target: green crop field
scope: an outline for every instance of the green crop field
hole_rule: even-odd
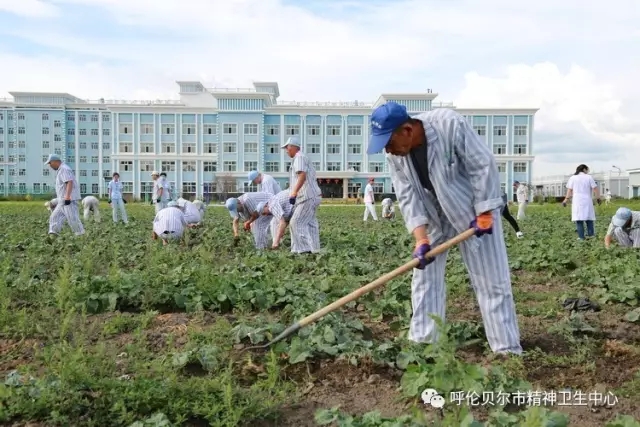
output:
[[[0,425],[13,426],[197,426],[296,427],[331,425],[347,427],[458,426],[640,426],[640,354],[640,258],[636,249],[603,249],[602,238],[616,206],[597,207],[597,239],[579,242],[570,219],[570,209],[558,205],[530,206],[527,219],[519,222],[526,236],[518,241],[510,228],[504,228],[525,355],[502,361],[492,361],[484,336],[481,319],[458,250],[451,251],[447,271],[448,305],[444,339],[434,345],[414,345],[405,338],[410,317],[410,273],[394,280],[386,286],[333,313],[269,350],[241,352],[247,346],[265,343],[288,325],[410,260],[413,242],[401,221],[362,223],[363,206],[322,206],[319,211],[323,253],[296,257],[285,250],[256,253],[247,234],[234,248],[229,215],[222,207],[212,207],[207,210],[204,229],[189,230],[186,246],[163,246],[151,240],[152,206],[127,204],[131,222],[127,228],[111,224],[109,207],[102,205],[102,223],[86,222],[87,235],[75,239],[68,229],[53,245],[46,242],[48,215],[41,202],[2,202],[0,212]],[[435,388],[447,401],[441,410],[425,405],[419,397],[425,388]],[[564,298],[588,298],[602,310],[566,310]],[[539,400],[557,394],[557,403]]]

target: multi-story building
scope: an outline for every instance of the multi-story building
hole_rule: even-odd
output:
[[[126,192],[135,198],[147,198],[152,189],[151,170],[164,171],[182,195],[208,197],[217,192],[239,192],[256,190],[247,182],[247,173],[255,168],[272,175],[286,188],[291,161],[280,147],[292,134],[300,137],[304,150],[314,164],[325,197],[349,197],[361,192],[368,177],[375,178],[375,190],[380,193],[393,191],[384,154],[366,155],[369,132],[368,120],[373,108],[391,99],[405,105],[412,114],[428,111],[434,108],[457,108],[451,104],[434,104],[437,93],[382,94],[375,103],[351,102],[280,102],[278,83],[257,81],[251,89],[207,89],[200,82],[180,81],[180,100],[158,101],[87,101],[65,93],[10,92],[14,99],[0,100],[0,194],[47,194],[52,191],[53,175],[43,163],[49,153],[55,152],[74,168],[83,194],[105,195],[107,181],[115,170],[119,172]],[[481,138],[492,147],[498,161],[504,185],[515,179],[529,183],[531,175],[534,109],[478,109],[457,109],[467,118]]]
[[[596,172],[591,174],[598,186],[600,193],[604,195],[608,189],[614,197],[627,198],[633,197],[630,193],[630,176],[628,171],[617,170],[617,171]],[[534,178],[533,183],[536,194],[552,197],[560,197],[565,196],[567,190],[566,185],[572,174],[557,175]]]

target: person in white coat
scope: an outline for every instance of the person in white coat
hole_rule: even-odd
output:
[[[390,198],[386,198],[381,201],[382,208],[382,217],[386,219],[390,220],[395,218],[395,209],[393,204],[393,200]]]
[[[586,164],[582,164],[577,167],[574,175],[570,177],[566,185],[567,191],[565,198],[562,203],[565,207],[568,200],[572,198],[572,221],[576,223],[576,228],[579,240],[585,240],[585,222],[586,224],[586,237],[594,237],[595,233],[594,224],[596,217],[593,203],[592,194],[596,197],[597,203],[601,203],[598,186],[592,177],[589,173],[589,169]]]
[[[617,240],[619,246],[627,248],[640,248],[640,211],[632,211],[627,207],[620,207],[612,218],[605,237],[604,242],[606,248],[609,248],[613,239]]]
[[[272,195],[278,194],[281,190],[280,186],[276,180],[270,175],[258,172],[256,169],[248,173],[248,179],[250,183],[259,186],[259,191],[268,193]]]
[[[100,222],[101,218],[99,208],[99,200],[95,196],[89,195],[82,199],[82,204],[84,212],[83,215],[84,220],[87,222],[92,213],[95,222]]]
[[[195,204],[183,198],[178,198],[177,205],[184,214],[186,223],[195,226],[199,225],[202,220],[201,212]]]
[[[525,210],[527,206],[528,202],[528,188],[526,185],[522,184],[518,181],[513,182],[513,187],[516,191],[516,199],[518,204],[518,208],[517,219],[520,220],[525,218]]]
[[[611,201],[612,197],[612,195],[609,189],[606,189],[605,194],[605,205],[609,205]]]
[[[157,171],[153,171],[151,175],[153,180],[152,199],[152,204],[154,204],[156,214],[161,210],[166,207],[169,200],[169,191],[166,187],[164,179],[160,177],[160,173]]]
[[[367,221],[370,214],[372,216],[374,221],[378,221],[377,214],[375,208],[375,195],[372,184],[374,183],[374,179],[370,177],[367,184],[365,187],[364,194],[364,198],[365,208],[363,220]]]
[[[114,172],[111,180],[108,185],[108,202],[112,209],[112,216],[113,222],[117,224],[120,216],[120,218],[124,224],[128,224],[128,216],[125,207],[126,201],[123,197],[123,185],[120,181],[120,177],[118,172]]]
[[[427,257],[427,253],[434,247],[472,228],[476,234],[458,246],[463,260],[469,272],[471,284],[476,294],[490,348],[495,353],[522,354],[520,336],[511,284],[511,276],[501,220],[502,200],[500,190],[500,174],[492,151],[463,116],[451,109],[440,108],[411,117],[404,106],[394,102],[388,102],[373,110],[371,117],[371,137],[367,153],[374,154],[385,150],[397,199],[408,232],[413,235],[416,243],[413,256],[419,260],[418,268],[414,269],[411,292],[413,313],[408,338],[415,342],[435,342],[439,336],[436,323],[431,316],[435,315],[444,320],[446,295],[445,278],[448,250],[434,257]]]
[[[165,190],[167,194],[167,202],[171,201],[175,201],[175,198],[174,189],[172,185],[168,180],[167,175],[165,172],[161,172],[163,173],[160,173],[160,178],[162,181],[163,187]]]

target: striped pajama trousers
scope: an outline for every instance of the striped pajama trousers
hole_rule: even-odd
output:
[[[178,240],[182,237],[184,233],[184,229],[182,227],[177,230],[165,230],[163,223],[153,223],[153,231],[160,239],[169,241],[172,240]]]
[[[471,285],[476,295],[482,316],[488,342],[493,352],[500,353],[508,352],[522,354],[520,335],[511,286],[511,280],[506,249],[504,241],[500,209],[493,210],[493,234],[471,239],[478,239],[479,247],[473,251],[467,240],[459,245],[463,261],[469,273]],[[444,320],[446,303],[445,270],[448,251],[436,256],[434,261],[423,270],[414,269],[412,283],[412,302],[413,314],[410,325],[409,338],[415,342],[435,342],[438,337],[435,321],[428,315],[435,314]],[[446,240],[454,237],[457,233],[446,218],[441,217],[444,240],[432,243],[432,248]]]
[[[185,216],[185,220],[187,224],[197,224],[201,222],[201,217],[200,215],[190,214],[186,214]]]
[[[632,248],[630,247],[636,248],[640,247],[640,229],[631,229],[628,233],[621,227],[616,227],[614,230],[614,236],[618,243],[621,247]]]
[[[256,249],[264,249],[267,247],[270,230],[272,219],[270,216],[259,216],[251,225],[251,231],[254,237],[254,241]]]
[[[293,215],[289,224],[291,236],[291,253],[299,253],[310,252],[315,253],[320,250],[319,226],[316,215],[317,209],[320,204],[321,199],[319,198],[309,199],[295,205]]]
[[[52,212],[49,219],[49,234],[53,234],[58,235],[61,231],[66,221],[76,236],[82,235],[86,232],[80,219],[79,210],[77,201],[72,201],[70,205],[65,205],[64,201],[60,201]]]
[[[272,242],[274,241],[277,235],[278,230],[280,221],[277,218],[273,217],[272,218],[270,222],[269,230],[271,237]]]
[[[125,224],[129,223],[123,199],[113,199],[111,204],[112,208],[112,218],[114,223],[118,223],[118,213],[120,213],[120,217]]]

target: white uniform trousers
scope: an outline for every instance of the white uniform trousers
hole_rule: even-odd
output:
[[[99,208],[98,206],[85,206],[84,209],[83,216],[85,221],[88,221],[91,214],[93,207],[93,211],[94,221],[96,222],[100,222],[101,218]]]
[[[112,215],[113,222],[116,223],[118,222],[118,212],[121,219],[126,225],[128,223],[128,219],[124,202],[120,197],[116,199],[111,199]]]
[[[378,219],[377,214],[375,208],[375,204],[373,203],[365,203],[365,208],[363,220],[367,221],[370,214],[376,222]]]
[[[49,234],[59,234],[66,221],[76,236],[77,235],[83,235],[85,232],[83,225],[80,219],[78,203],[77,201],[71,201],[70,205],[65,205],[63,200],[58,202],[56,207],[52,212],[49,219]]]
[[[276,218],[272,216],[271,218],[269,230],[271,236],[272,244],[275,239],[277,235],[278,230],[280,221]]]
[[[201,216],[198,214],[193,214],[189,213],[191,214],[185,214],[185,220],[187,224],[197,224],[201,222]]]
[[[525,217],[525,210],[527,203],[525,202],[519,202],[518,205],[518,209],[517,218],[518,220],[526,218]]]
[[[319,227],[316,215],[318,207],[321,201],[320,197],[309,199],[295,205],[292,217],[289,224],[291,236],[291,253],[319,252],[320,248]]]
[[[483,319],[487,339],[491,349],[497,353],[504,352],[521,353],[520,335],[512,292],[509,265],[504,241],[500,210],[493,210],[493,234],[480,237],[478,250],[472,251],[467,241],[459,245],[463,261],[470,276],[471,285],[476,295]],[[444,320],[446,302],[445,269],[448,251],[437,256],[434,261],[423,270],[414,269],[412,284],[412,302],[413,314],[410,325],[409,338],[416,342],[435,342],[438,337],[437,325],[429,315],[435,314]],[[447,219],[441,218],[444,236],[442,241],[431,243],[434,247],[457,234]]]
[[[634,248],[640,248],[640,229],[631,229],[629,233],[625,232],[622,227],[616,227],[614,230],[614,236],[618,243],[621,247]]]
[[[161,222],[156,222],[158,223],[153,223],[153,230],[156,235],[160,238],[167,241],[174,240],[178,240],[183,237],[184,232],[184,228],[181,227],[179,230],[167,230],[163,227]]]
[[[264,249],[267,247],[270,228],[272,218],[270,216],[266,216],[260,215],[251,225],[251,231],[254,237],[254,241],[256,249]]]

